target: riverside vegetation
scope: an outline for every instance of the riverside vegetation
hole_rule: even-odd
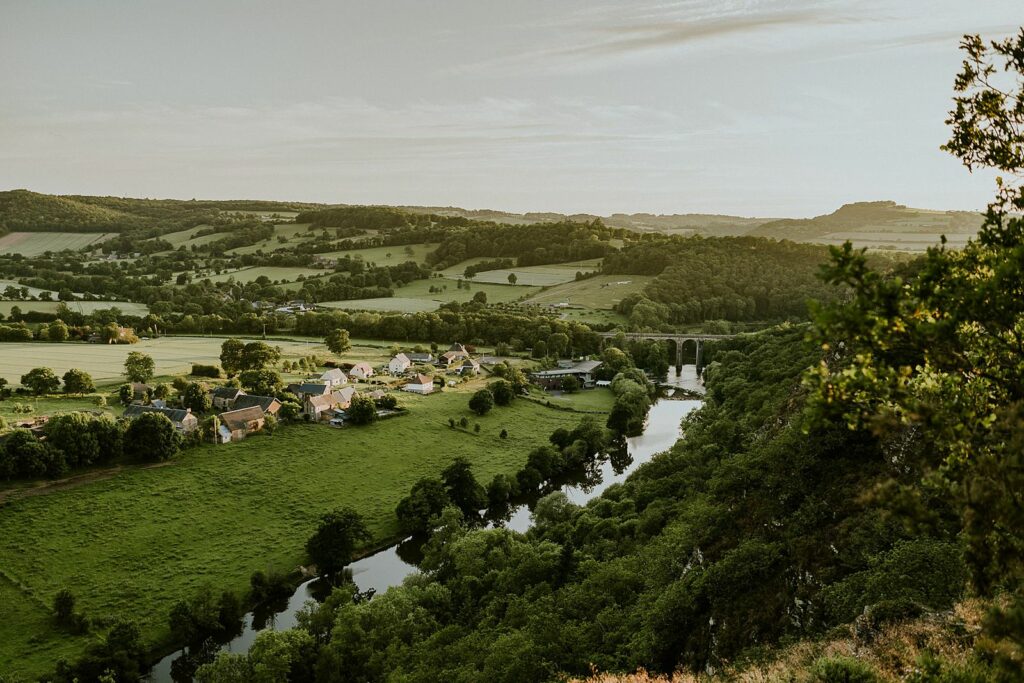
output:
[[[596,671],[832,682],[896,680],[930,683],[1020,680],[1024,670],[1024,519],[1021,512],[1024,292],[1024,189],[1003,180],[978,238],[959,250],[936,248],[914,261],[871,257],[848,246],[832,249],[817,281],[815,249],[756,238],[642,238],[593,221],[548,223],[550,250],[535,248],[538,227],[493,226],[471,218],[371,209],[302,207],[316,238],[275,253],[229,255],[239,242],[264,243],[268,231],[214,213],[211,240],[168,255],[188,273],[254,260],[250,265],[309,265],[313,249],[438,244],[422,264],[357,267],[350,258],[324,284],[346,295],[402,288],[395,278],[432,279],[430,267],[509,258],[524,266],[600,256],[606,269],[646,269],[647,285],[615,311],[633,329],[671,329],[694,323],[728,331],[756,321],[767,329],[707,345],[705,405],[686,419],[682,441],[582,508],[555,491],[536,502],[529,532],[482,527],[481,508],[498,516],[502,504],[525,487],[538,492],[565,468],[587,464],[608,439],[601,425],[518,398],[496,406],[505,389],[479,382],[441,396],[450,406],[429,417],[414,409],[394,426],[419,419],[414,463],[382,445],[387,421],[341,434],[354,445],[339,456],[309,449],[310,425],[231,448],[231,458],[191,451],[172,467],[141,470],[75,490],[17,501],[3,510],[4,567],[47,585],[35,593],[5,577],[0,588],[13,606],[6,646],[39,653],[15,628],[33,623],[52,652],[79,651],[81,619],[112,595],[144,595],[152,632],[170,609],[175,631],[223,628],[237,620],[238,602],[222,593],[247,583],[256,564],[272,559],[282,568],[334,547],[328,566],[340,565],[366,537],[391,538],[402,529],[427,535],[421,571],[382,595],[363,595],[342,581],[322,603],[308,605],[295,630],[262,632],[247,654],[222,653],[196,671],[198,681],[515,681],[589,677]],[[271,326],[430,342],[452,330],[486,342],[515,344],[542,360],[560,350],[617,357],[587,325],[544,310],[474,301],[411,316],[344,313],[257,316],[244,302],[285,299],[285,283],[255,282],[225,297],[230,287],[153,271],[170,229],[127,226],[118,238],[141,255],[121,268],[133,289],[106,275],[93,280],[81,254],[44,255],[41,270],[5,258],[2,272],[34,287],[143,299],[152,311],[139,330]],[[1024,30],[995,44],[968,35],[946,149],[972,167],[994,168],[1012,178],[1024,174]],[[136,625],[111,616],[104,638],[90,641],[87,657],[60,668],[56,678],[133,677],[146,659],[146,635]],[[741,263],[763,250],[758,283],[644,261],[653,251]],[[70,594],[41,568],[71,567],[110,589]],[[616,396],[650,399],[641,377],[622,366],[615,374]],[[625,347],[625,363],[658,369],[664,346]],[[125,528],[140,555],[119,564],[97,548],[123,543]],[[628,432],[643,415],[613,406],[611,425]],[[223,584],[204,590],[198,580],[215,564]],[[495,455],[517,438],[519,463]],[[113,216],[90,211],[90,225],[119,225]],[[844,638],[855,647],[841,657],[827,647]],[[808,322],[794,297],[816,299]],[[53,596],[51,614],[39,611],[39,595]],[[307,297],[319,287],[302,282],[297,289]],[[286,439],[293,457],[277,457]],[[326,485],[312,471],[332,473]]]

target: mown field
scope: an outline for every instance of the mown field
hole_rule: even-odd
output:
[[[157,376],[170,376],[187,373],[193,363],[219,364],[220,347],[224,337],[163,337],[128,345],[107,345],[103,344],[30,342],[0,343],[0,377],[6,378],[12,384],[17,384],[20,377],[32,368],[43,366],[52,368],[59,376],[71,368],[78,368],[90,373],[97,384],[123,382],[123,363],[129,352],[138,351],[152,356],[155,362]],[[283,358],[289,359],[315,354],[328,357],[327,349],[319,342],[270,341],[282,349]]]
[[[12,232],[0,238],[0,254],[20,253],[26,256],[37,256],[47,251],[58,251],[67,249],[76,250],[98,243],[115,236],[115,233],[39,232]]]
[[[104,309],[117,308],[127,315],[144,316],[148,314],[149,310],[146,304],[121,301],[70,301],[66,302],[50,301],[31,301],[0,301],[0,315],[9,316],[12,308],[16,306],[23,312],[33,312],[56,313],[60,303],[64,303],[73,311],[85,314],[90,314],[98,310]]]
[[[551,287],[530,297],[526,303],[547,304],[568,303],[596,309],[610,309],[625,296],[641,291],[653,278],[649,276],[623,275],[598,275],[584,280],[569,282]]]
[[[279,281],[295,281],[300,276],[310,277],[323,275],[328,272],[323,269],[299,267],[257,266],[200,277],[197,279],[208,279],[214,282],[226,282],[230,281],[243,282],[251,282],[262,276],[269,278],[272,282]]]
[[[167,636],[166,615],[175,600],[195,594],[202,586],[244,593],[254,569],[289,571],[304,561],[303,546],[321,513],[343,503],[360,511],[378,542],[396,535],[395,505],[419,477],[436,474],[458,454],[471,459],[477,477],[485,481],[498,472],[512,473],[522,465],[529,450],[542,444],[556,427],[576,424],[579,414],[547,408],[524,400],[478,419],[465,406],[481,379],[435,396],[400,395],[410,414],[367,427],[338,430],[316,424],[282,428],[273,436],[253,436],[243,443],[197,448],[167,467],[126,470],[109,479],[8,503],[0,516],[0,564],[8,581],[0,581],[0,596],[8,616],[0,622],[0,671],[33,677],[51,668],[58,656],[72,656],[86,644],[86,639],[62,635],[51,626],[44,608],[62,586],[72,588],[84,613],[94,617],[129,616],[138,620],[151,642]],[[479,435],[449,428],[447,420],[465,416],[482,427]],[[508,429],[509,439],[499,439],[500,430]]]
[[[353,258],[360,258],[366,262],[371,262],[381,265],[393,265],[412,260],[418,263],[424,263],[427,254],[436,248],[438,244],[414,244],[408,245],[373,247],[369,248],[328,252],[319,255],[325,258],[339,258],[345,256],[349,256]]]
[[[265,252],[271,252],[283,245],[277,239],[282,236],[288,239],[290,243],[301,241],[303,237],[312,235],[308,229],[310,224],[301,224],[287,223],[274,225],[274,234],[272,238],[250,245],[228,250],[226,254],[235,255],[252,254],[262,249]]]
[[[595,259],[581,262],[553,264],[507,269],[485,271],[475,274],[473,282],[507,284],[509,275],[515,274],[519,285],[548,286],[574,281],[577,272],[590,272],[599,268],[602,259]]]
[[[443,301],[456,301],[461,303],[472,300],[473,296],[479,291],[486,292],[488,303],[503,303],[517,300],[523,297],[539,292],[541,288],[521,285],[497,284],[482,283],[473,281],[469,283],[469,289],[458,289],[456,281],[441,278],[431,278],[423,280],[416,280],[404,286],[395,289],[396,296],[411,298],[422,298]],[[430,286],[443,288],[441,292],[430,293]]]
[[[433,311],[441,305],[440,301],[422,298],[392,297],[345,300],[319,303],[319,305],[329,308],[344,310],[358,310],[411,313]]]

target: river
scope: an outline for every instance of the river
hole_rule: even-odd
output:
[[[623,481],[636,469],[656,455],[670,448],[681,437],[680,424],[684,416],[700,406],[700,400],[671,399],[670,394],[678,389],[703,394],[703,386],[698,382],[694,366],[684,366],[679,376],[671,372],[664,386],[669,397],[655,401],[651,408],[642,435],[627,439],[628,465],[617,469],[608,458],[599,467],[600,476],[593,485],[584,487],[568,484],[561,489],[572,503],[581,505],[598,496],[610,486]],[[396,544],[351,564],[347,569],[351,571],[352,579],[360,591],[374,590],[380,594],[392,586],[400,585],[406,576],[418,571],[417,567],[400,556],[408,549]],[[283,631],[297,626],[297,614],[307,602],[314,599],[315,579],[310,579],[297,587],[284,608],[262,623],[254,624],[254,613],[245,614],[243,632],[220,649],[229,652],[242,653],[247,651],[258,633],[265,628]],[[174,683],[171,664],[183,654],[180,650],[161,659],[144,680],[150,683]],[[504,526],[515,531],[526,531],[532,523],[530,505],[524,504],[516,508]]]

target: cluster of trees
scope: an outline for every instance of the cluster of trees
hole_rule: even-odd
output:
[[[182,438],[166,416],[156,413],[146,413],[127,421],[119,421],[108,415],[83,412],[71,412],[53,416],[45,424],[40,438],[27,429],[14,429],[0,443],[0,479],[37,478],[59,478],[74,469],[123,461],[146,462],[168,460],[181,449]]]
[[[835,300],[838,290],[821,280],[818,273],[828,257],[827,247],[751,237],[646,237],[604,258],[602,272],[616,274],[657,275],[641,292],[625,297],[616,306],[617,311],[629,317],[631,327],[641,329],[720,319],[735,321],[806,319],[808,300],[825,302]]]
[[[518,267],[599,258],[616,250],[608,241],[623,235],[625,231],[607,228],[599,219],[589,223],[565,221],[558,223],[540,223],[528,225],[497,225],[477,226],[470,230],[452,231],[427,258],[427,263],[437,269],[443,269],[475,257],[497,257],[514,258]]]
[[[64,373],[63,378],[57,376],[51,368],[40,367],[33,369],[21,376],[20,381],[24,388],[33,394],[40,395],[56,393],[61,387],[62,378],[64,383],[63,391],[68,394],[85,394],[95,392],[95,386],[91,376],[85,371],[78,369],[71,369]],[[7,380],[1,380],[0,385],[5,385]]]

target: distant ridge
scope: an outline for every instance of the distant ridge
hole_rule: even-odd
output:
[[[945,211],[911,208],[892,201],[848,203],[830,214],[804,219],[754,217],[708,214],[680,214],[618,213],[607,216],[545,212],[517,213],[497,210],[431,206],[396,206],[392,208],[411,213],[459,216],[480,221],[511,224],[600,220],[609,226],[644,233],[721,236],[751,235],[808,242],[836,243],[848,235],[872,235],[883,238],[888,235],[920,236],[920,241],[936,241],[939,234],[964,238],[977,232],[984,218],[979,212]],[[358,206],[354,204],[327,204],[254,200],[202,200],[146,199],[68,195],[49,195],[21,189],[0,192],[0,233],[19,231],[119,232],[132,229],[161,227],[164,231],[176,225],[194,225],[214,217],[221,212],[249,211],[293,213],[299,211]]]

